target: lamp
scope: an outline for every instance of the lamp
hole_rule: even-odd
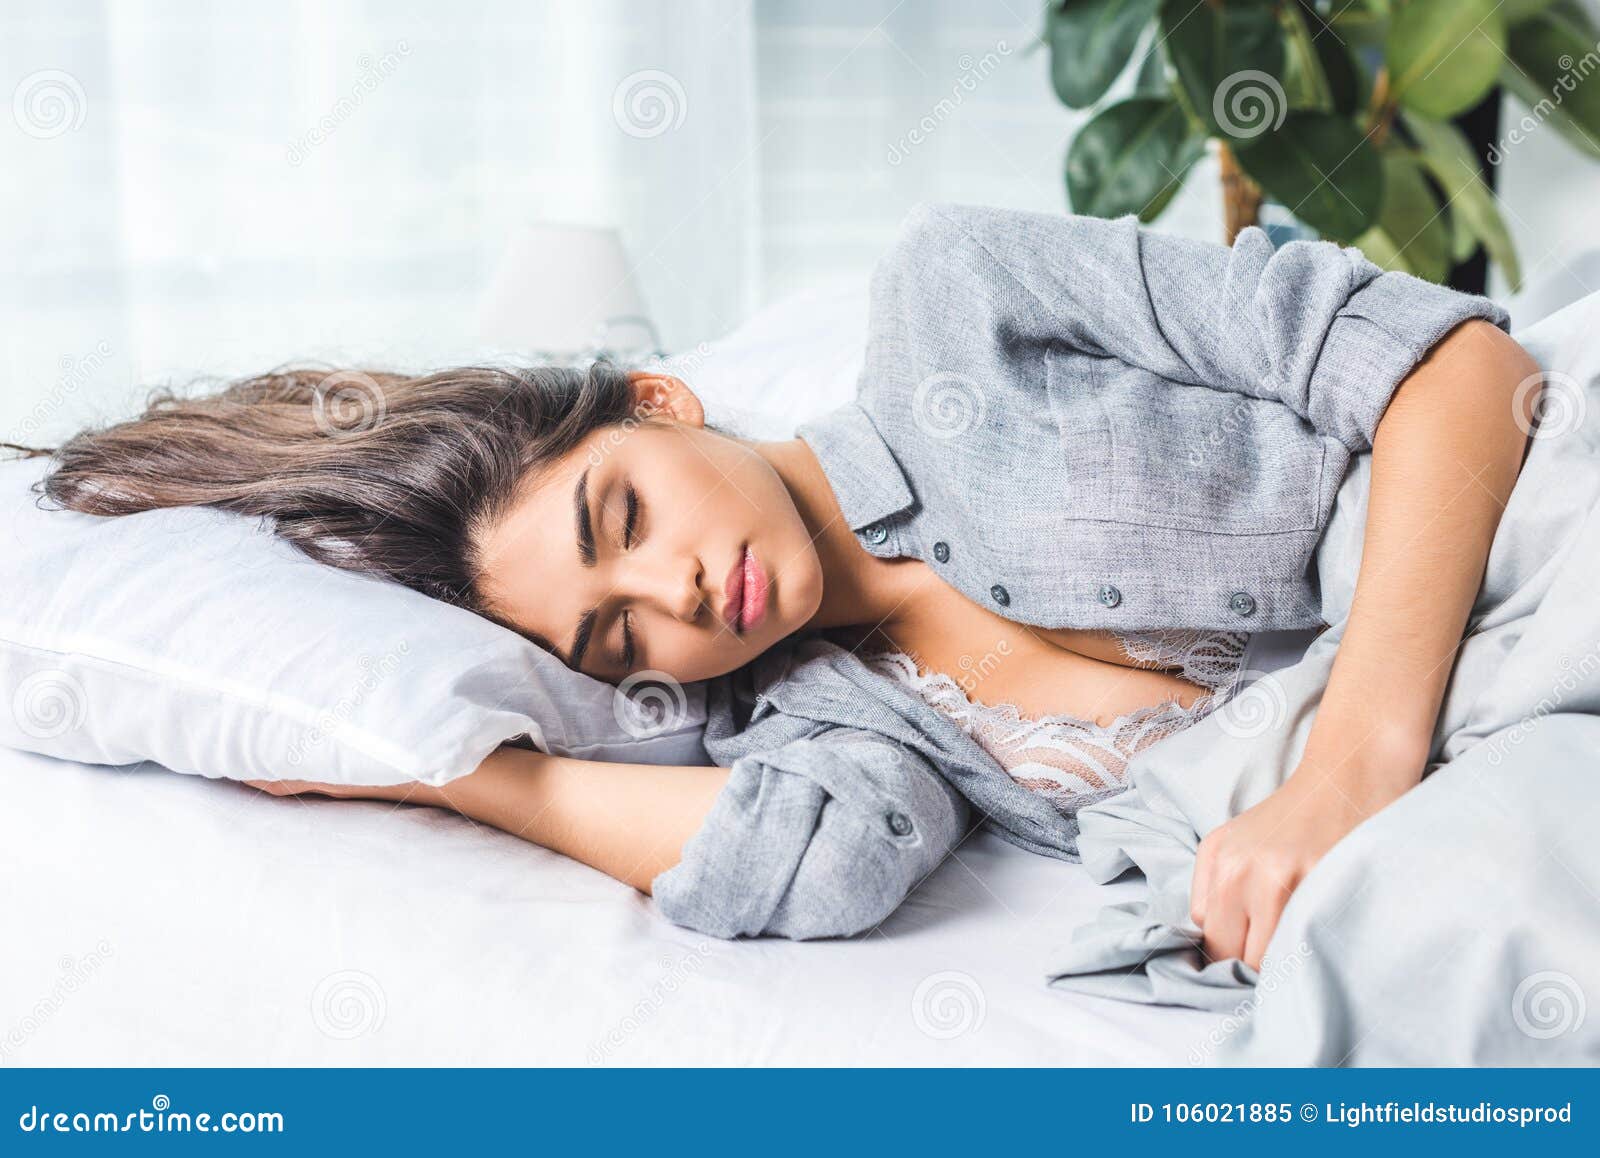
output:
[[[661,354],[658,333],[647,315],[617,231],[610,228],[536,223],[519,229],[511,239],[497,267],[480,309],[480,329],[484,340],[499,348],[519,350],[549,361],[590,361],[604,356],[624,361]]]

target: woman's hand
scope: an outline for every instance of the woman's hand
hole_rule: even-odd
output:
[[[1331,781],[1296,775],[1271,796],[1214,830],[1203,839],[1198,852],[1191,894],[1191,917],[1203,932],[1202,948],[1208,960],[1241,959],[1259,971],[1268,944],[1291,894],[1323,856],[1376,809],[1373,802],[1358,803]]]

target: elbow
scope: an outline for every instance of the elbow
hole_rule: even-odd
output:
[[[685,890],[666,877],[667,887],[655,889],[655,901],[663,916],[674,923],[720,939],[761,936],[801,940],[847,937],[875,929],[897,909],[912,887],[904,878],[903,868],[881,858],[864,856],[847,865],[827,857],[807,857],[781,891],[767,888],[755,880],[720,882],[716,888]],[[758,897],[768,898],[776,903],[757,902]]]
[[[1580,400],[1550,397],[1551,387],[1559,391],[1562,383],[1550,381],[1529,352],[1498,326],[1481,318],[1463,321],[1434,345],[1397,387],[1377,426],[1374,444],[1387,434],[1414,423],[1445,428],[1465,422],[1474,426],[1477,441],[1492,457],[1520,459],[1542,416],[1561,410]]]
[[[898,908],[920,878],[918,858],[873,834],[860,833],[861,839],[842,839],[836,817],[812,839],[798,861],[790,866],[744,864],[738,873],[667,872],[655,882],[655,902],[662,914],[673,923],[722,939],[762,935],[802,940],[853,936],[876,928]],[[786,881],[758,874],[757,867],[788,872]]]
[[[955,789],[911,753],[870,736],[853,741],[835,736],[833,743],[800,740],[764,760],[740,760],[706,825],[685,846],[682,861],[652,881],[656,906],[670,921],[716,937],[773,936],[801,940],[850,936],[872,930],[888,918],[959,839],[967,810]],[[781,759],[806,768],[810,775],[785,772],[776,762]],[[846,800],[829,793],[836,786]]]
[[[877,928],[899,908],[915,883],[906,879],[905,864],[886,847],[883,855],[853,858],[849,864],[837,863],[828,858],[804,862],[771,919],[769,932],[792,939],[803,940],[854,936]]]

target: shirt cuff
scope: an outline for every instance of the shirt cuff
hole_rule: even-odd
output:
[[[814,832],[828,793],[815,780],[771,767],[760,755],[737,759],[701,828],[686,844],[680,862],[654,879],[651,890],[660,911],[672,922],[720,938],[763,933],[784,898]]]
[[[1481,318],[1509,331],[1509,315],[1501,306],[1484,297],[1465,294],[1399,272],[1387,272],[1368,283],[1351,296],[1330,327],[1311,379],[1308,398],[1326,409],[1322,415],[1313,414],[1314,424],[1358,453],[1369,450],[1378,424],[1399,384],[1439,341],[1464,321]]]

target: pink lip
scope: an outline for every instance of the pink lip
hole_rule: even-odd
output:
[[[766,613],[769,583],[765,572],[756,558],[746,546],[728,573],[724,586],[726,601],[721,615],[725,623],[741,633],[760,624]]]
[[[742,603],[740,614],[740,631],[746,631],[759,625],[765,619],[768,599],[768,578],[758,559],[747,548],[744,555]]]

